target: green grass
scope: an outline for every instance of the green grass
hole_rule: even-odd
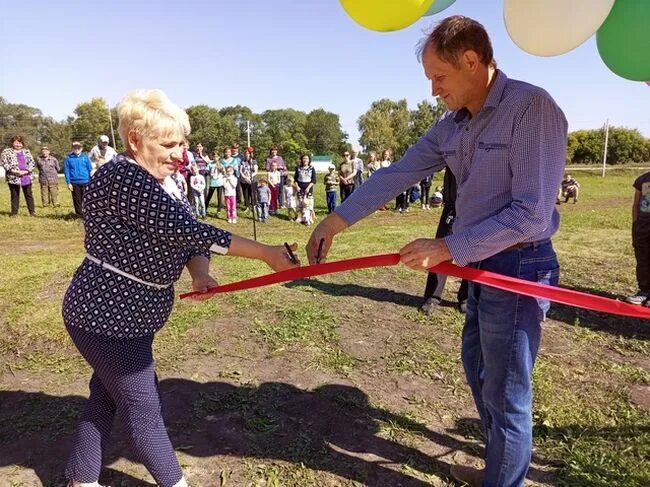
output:
[[[353,416],[374,421],[380,436],[400,445],[424,448],[427,444],[426,428],[455,429],[475,443],[480,434],[471,423],[458,422],[474,409],[459,360],[463,316],[451,307],[427,317],[406,304],[391,302],[391,296],[417,296],[423,291],[425,276],[398,266],[350,272],[297,283],[218,296],[205,302],[177,301],[170,320],[154,342],[159,374],[236,384],[230,393],[197,395],[188,405],[192,421],[173,426],[192,432],[195,420],[224,413],[241,415],[246,432],[268,439],[283,432],[274,412],[284,401],[269,388],[263,397],[256,386],[264,381],[283,382],[282,375],[292,376],[298,389],[345,382],[364,392],[364,401],[353,394],[333,397],[335,404]],[[535,461],[550,467],[552,486],[650,486],[650,413],[630,401],[631,390],[650,385],[650,323],[559,308],[542,343],[543,347],[534,374]],[[23,206],[20,219],[9,219],[7,186],[0,188],[0,235],[2,258],[0,277],[0,390],[28,387],[57,397],[87,394],[85,380],[90,370],[67,337],[61,318],[61,302],[70,279],[84,255],[82,227],[71,217],[71,198],[64,190],[61,209],[37,209],[38,218],[28,218]],[[634,261],[630,238],[632,183],[639,170],[610,170],[604,179],[595,173],[575,172],[583,187],[579,204],[561,204],[561,228],[554,240],[562,268],[561,285],[620,297],[635,290]],[[359,473],[359,478],[343,478],[316,468],[324,455],[312,437],[298,437],[279,456],[292,462],[268,458],[230,458],[221,471],[222,484],[235,485],[229,475],[252,485],[363,485],[370,470]],[[423,211],[414,207],[409,213],[379,212],[337,236],[330,260],[395,251],[414,238],[433,236],[440,210]],[[79,410],[69,404],[52,416],[34,399],[16,412],[10,431],[28,435],[57,431],[67,434]],[[260,262],[215,256],[210,266],[215,276],[222,284],[269,272]],[[312,229],[275,217],[265,225],[257,225],[258,239],[267,243],[297,242],[303,246]],[[416,462],[403,462],[398,468],[407,474],[443,486],[446,471],[430,472]],[[34,485],[25,466],[0,464],[0,476],[17,485]],[[210,217],[207,221],[252,238],[253,222],[242,215],[237,226]],[[316,218],[325,216],[324,191],[317,187]],[[396,390],[395,383],[421,384],[420,389],[403,393]],[[191,282],[185,274],[176,286],[178,292],[189,290]],[[183,461],[198,471],[190,450],[183,452]],[[453,288],[444,296],[453,302]],[[56,486],[56,471],[49,482]],[[0,435],[0,446],[9,439]],[[464,453],[474,453],[470,444]]]

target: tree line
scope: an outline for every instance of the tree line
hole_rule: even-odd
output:
[[[201,142],[209,151],[220,151],[235,142],[246,146],[249,127],[251,132],[251,145],[255,148],[256,158],[263,158],[271,145],[276,145],[286,161],[297,161],[301,154],[330,155],[337,162],[342,153],[352,148],[348,134],[342,130],[339,115],[320,108],[308,113],[290,108],[268,110],[257,114],[248,107],[240,105],[218,108],[197,104],[186,109],[193,130],[188,139],[191,145]],[[123,149],[117,133],[117,115],[115,107],[110,107],[102,97],[78,104],[68,119],[58,121],[43,114],[40,109],[23,104],[12,104],[0,96],[0,146],[6,147],[12,135],[21,134],[35,153],[43,145],[47,145],[55,157],[61,158],[68,153],[73,140],[80,140],[87,151],[95,144],[98,137],[103,134],[111,135],[110,112],[114,125],[117,150]],[[360,143],[365,152],[389,149],[395,161],[446,112],[444,102],[421,101],[412,111],[404,98],[397,101],[382,99],[372,103],[370,107],[357,121],[361,136]],[[610,127],[607,163],[612,164],[650,162],[650,141],[637,130],[623,127]],[[576,165],[602,162],[604,146],[604,129],[574,131],[569,134],[567,161]]]

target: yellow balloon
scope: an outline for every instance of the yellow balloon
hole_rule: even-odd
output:
[[[350,17],[362,26],[372,30],[385,32],[398,30],[406,27],[412,24],[422,17],[429,9],[436,0],[340,0],[341,4]]]

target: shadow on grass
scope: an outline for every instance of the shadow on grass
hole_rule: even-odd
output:
[[[385,288],[372,287],[353,284],[341,284],[325,282],[314,279],[303,279],[290,282],[284,285],[289,288],[307,286],[326,294],[334,296],[353,296],[366,298],[378,302],[388,302],[418,308],[422,303],[422,297]]]
[[[430,430],[421,423],[385,410],[371,407],[363,390],[345,385],[326,385],[310,391],[284,383],[264,383],[257,387],[239,386],[221,382],[201,383],[183,379],[167,379],[160,382],[165,420],[173,444],[187,455],[197,457],[226,456],[281,460],[319,471],[324,471],[371,486],[424,486],[430,484],[400,469],[400,465],[446,478],[450,464],[437,458],[430,457],[416,449],[378,435],[382,424],[389,424],[404,434],[427,438],[449,451],[466,448],[467,444]],[[64,486],[62,474],[76,421],[86,400],[78,396],[61,397],[21,391],[0,391],[0,467],[16,465],[33,470],[45,486]],[[109,466],[120,458],[134,459],[119,421],[104,462]],[[103,470],[101,480],[115,485],[132,486],[150,485],[109,468]],[[205,485],[219,485],[216,478]],[[386,464],[396,464],[395,470]]]
[[[605,332],[615,336],[620,336],[626,338],[632,338],[646,340],[650,340],[650,320],[620,316],[577,308],[557,303],[553,303],[548,314],[548,318],[571,325],[578,323],[582,326],[596,331]],[[564,288],[616,300],[623,300],[623,297],[607,293],[601,290],[583,287],[577,287],[561,286]]]
[[[41,218],[46,219],[50,219],[62,221],[71,221],[80,220],[78,216],[72,211],[68,211],[60,209],[54,209],[55,213],[45,213],[39,212],[39,208],[36,209],[35,218],[37,219]],[[17,218],[29,218],[29,214],[26,213],[26,208],[24,212],[19,211]],[[4,210],[0,210],[0,216],[10,217],[12,212]]]

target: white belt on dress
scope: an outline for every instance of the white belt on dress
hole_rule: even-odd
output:
[[[121,270],[112,265],[105,262],[87,253],[86,258],[101,267],[116,273],[138,283],[158,289],[165,289],[169,288],[172,284],[165,285],[147,282],[139,278]]]

